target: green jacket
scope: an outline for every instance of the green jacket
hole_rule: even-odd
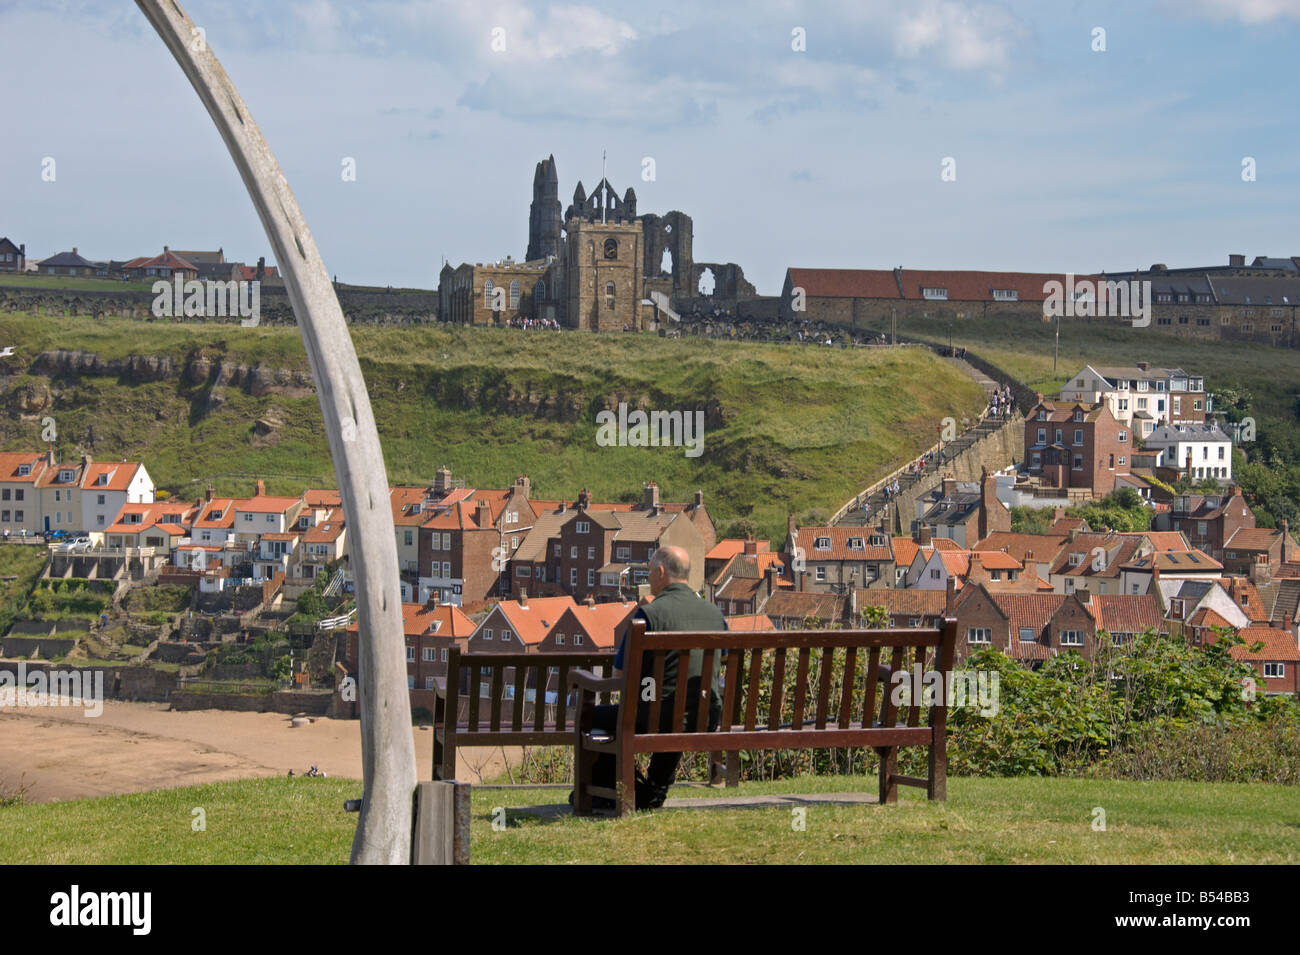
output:
[[[721,611],[713,604],[701,598],[685,583],[673,583],[664,588],[651,603],[638,609],[632,619],[646,619],[648,632],[685,631],[722,631],[728,629]],[[665,653],[664,685],[660,691],[665,699],[675,692],[679,667],[677,650]],[[688,665],[688,677],[702,677],[703,650],[690,651]],[[653,677],[653,663],[651,655],[648,651],[643,657],[641,670],[642,678]],[[623,669],[627,638],[625,634],[615,661],[616,668]],[[714,685],[716,689],[720,669],[715,658]]]

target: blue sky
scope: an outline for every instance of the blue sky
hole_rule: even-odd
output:
[[[619,191],[634,186],[642,212],[686,211],[694,218],[696,260],[739,262],[762,294],[777,294],[786,267],[943,268],[1086,271],[1226,263],[1228,254],[1300,255],[1295,223],[1300,186],[1300,135],[1294,65],[1300,42],[1300,0],[1187,0],[1093,3],[854,0],[822,3],[479,3],[190,0],[182,4],[231,75],[281,163],[330,270],[346,282],[433,287],[444,256],[455,263],[524,255],[534,164],[554,152],[565,206],[579,177],[590,191],[608,151],[608,176]],[[132,3],[0,3],[0,123],[0,230],[39,258],[76,246],[87,258],[127,258],[171,248],[224,248],[228,257],[253,262],[270,249],[228,155],[184,76]],[[941,181],[943,157],[956,159],[956,181]],[[1255,158],[1257,179],[1242,181],[1242,157]],[[56,159],[55,182],[40,178],[45,156]],[[344,156],[356,159],[356,181],[340,176]],[[655,159],[655,181],[641,179],[644,157]],[[1092,50],[1095,27],[1105,29],[1105,52]],[[806,51],[791,49],[794,29],[805,31]]]

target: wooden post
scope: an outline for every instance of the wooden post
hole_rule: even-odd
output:
[[[173,0],[135,0],[191,82],[228,149],[259,216],[283,276],[317,390],[348,527],[350,559],[357,580],[361,721],[364,797],[351,857],[353,863],[408,864],[411,856],[412,804],[416,773],[394,527],[382,451],[364,379],[334,288],[300,209],[266,141],[203,35]]]
[[[413,814],[415,819],[411,851],[411,864],[416,865],[468,865],[470,849],[470,785],[453,781],[425,781],[417,784],[414,796]]]

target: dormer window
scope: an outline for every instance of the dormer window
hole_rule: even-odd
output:
[[[106,486],[109,482],[109,474],[105,472],[106,473],[100,473],[97,478],[97,485],[102,486]]]
[[[59,471],[59,481],[64,483],[71,482],[74,478],[74,471],[67,469]]]
[[[882,547],[886,546],[886,541],[883,535],[872,535],[869,540],[872,547]]]
[[[819,550],[831,550],[831,539],[828,537],[816,537],[814,543],[814,549]]]
[[[1080,410],[1076,410],[1074,417],[1074,422],[1083,422],[1083,412]]]
[[[30,464],[19,464],[17,471],[18,476],[28,476],[31,472],[31,468]]]
[[[865,550],[865,545],[864,538],[858,537],[848,539],[848,546],[850,550]]]
[[[428,632],[432,634],[437,634],[443,621],[435,619],[430,623]]]

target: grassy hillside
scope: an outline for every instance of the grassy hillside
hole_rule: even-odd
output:
[[[1300,862],[1295,793],[1284,786],[1054,779],[949,779],[947,803],[928,803],[920,792],[903,788],[898,805],[807,805],[803,831],[795,830],[788,807],[697,810],[671,809],[624,819],[539,818],[523,808],[507,808],[505,830],[492,829],[493,809],[563,802],[564,790],[472,790],[471,860],[477,864],[620,863],[790,863],[1289,864]],[[357,817],[343,812],[343,801],[362,795],[360,781],[276,777],[69,802],[0,807],[0,864],[326,864],[347,862]],[[678,787],[673,794],[706,800],[732,795],[875,791],[875,779],[858,777],[809,777],[774,783],[746,783],[731,791]],[[1093,829],[1097,806],[1104,810],[1105,830]],[[194,831],[200,808],[206,829]]]
[[[623,335],[448,327],[355,326],[352,330],[376,413],[391,483],[424,484],[444,464],[472,485],[501,488],[526,471],[539,498],[573,497],[584,485],[599,499],[639,500],[641,487],[653,478],[665,500],[687,500],[700,488],[720,529],[738,517],[750,518],[765,536],[783,537],[786,511],[834,510],[863,486],[928,446],[942,418],[977,414],[984,397],[973,381],[922,349],[852,351]],[[38,446],[43,415],[56,417],[60,453],[70,454],[94,427],[97,458],[124,456],[145,461],[158,486],[191,497],[209,480],[223,493],[247,493],[254,477],[264,477],[275,492],[295,493],[306,486],[335,484],[315,394],[290,391],[255,397],[240,387],[220,387],[221,404],[213,408],[209,384],[190,385],[179,379],[137,383],[100,375],[59,378],[13,374],[0,397],[11,411],[0,425],[0,450]],[[18,373],[43,349],[81,349],[107,360],[135,355],[170,356],[179,368],[199,347],[213,360],[305,371],[306,360],[296,328],[2,316],[0,340],[17,347]],[[707,411],[703,455],[686,458],[683,448],[597,447],[596,413],[622,401],[658,410]],[[32,415],[15,413],[21,390],[51,388],[51,406]],[[281,423],[268,438],[254,428],[258,417]]]

